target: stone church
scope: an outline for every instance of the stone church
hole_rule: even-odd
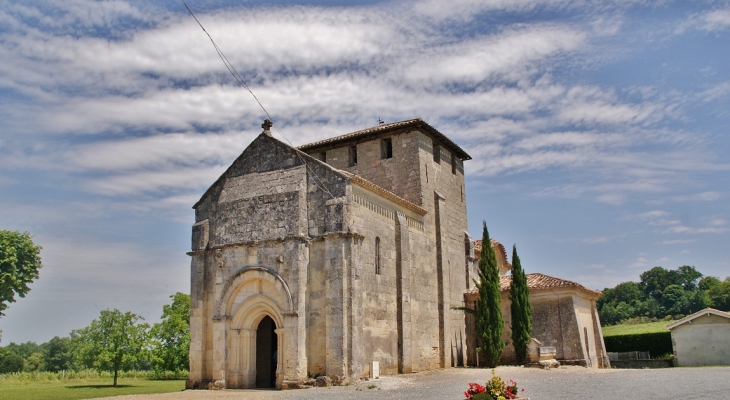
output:
[[[191,275],[191,332],[189,388],[206,387],[210,383],[231,388],[268,387],[297,387],[307,376],[324,375],[343,381],[369,376],[377,365],[382,374],[406,373],[467,364],[464,313],[451,307],[464,305],[464,294],[472,287],[473,243],[468,236],[463,162],[471,158],[462,148],[420,118],[373,127],[295,148],[272,137],[268,121],[259,135],[194,205],[195,223],[192,228]]]

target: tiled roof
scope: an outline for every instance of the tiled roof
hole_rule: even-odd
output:
[[[457,154],[457,156],[463,160],[469,160],[472,158],[459,146],[432,126],[425,122],[420,118],[408,120],[375,126],[370,128],[303,145],[298,147],[299,150],[306,151],[329,145],[334,145],[343,142],[349,141],[353,139],[375,135],[386,132],[411,127],[423,128],[428,133],[437,138],[441,143],[445,145]]]
[[[531,274],[526,274],[528,287],[531,293],[535,292],[548,291],[558,289],[573,288],[595,297],[599,297],[603,294],[601,292],[586,288],[578,283],[571,281],[553,277],[539,273],[529,273]],[[500,276],[500,289],[502,292],[509,291],[511,286],[512,276]],[[479,290],[475,287],[469,291],[469,294],[477,294]]]
[[[510,267],[507,269],[511,269],[511,264],[507,260],[507,255],[505,247],[499,242],[493,239],[490,240],[498,255],[502,260],[505,266]],[[480,256],[483,240],[474,240],[474,258],[478,259]]]

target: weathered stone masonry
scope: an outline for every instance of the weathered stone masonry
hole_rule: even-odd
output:
[[[324,374],[339,380],[368,376],[372,361],[379,361],[381,373],[403,373],[466,364],[464,314],[450,307],[463,304],[463,295],[468,287],[469,240],[466,219],[463,161],[471,158],[462,149],[431,126],[419,119],[378,126],[294,149],[266,134],[261,134],[195,204],[196,220],[192,230],[191,273],[191,371],[187,387],[206,387],[209,382],[220,381],[227,387],[255,387],[258,369],[275,368],[276,388],[297,386],[307,375]],[[266,343],[265,349],[276,349],[268,360],[256,352],[257,336],[267,335],[261,322],[268,316],[274,321],[276,344]]]

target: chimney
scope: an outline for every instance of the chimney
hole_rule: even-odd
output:
[[[262,125],[263,131],[262,133],[268,135],[268,136],[272,136],[270,129],[273,125],[271,121],[269,119],[265,119]]]

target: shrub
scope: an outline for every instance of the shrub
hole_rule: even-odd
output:
[[[657,356],[659,355],[673,352],[671,337],[671,332],[663,332],[636,334],[604,337],[604,341],[607,352],[649,351],[653,355]]]

